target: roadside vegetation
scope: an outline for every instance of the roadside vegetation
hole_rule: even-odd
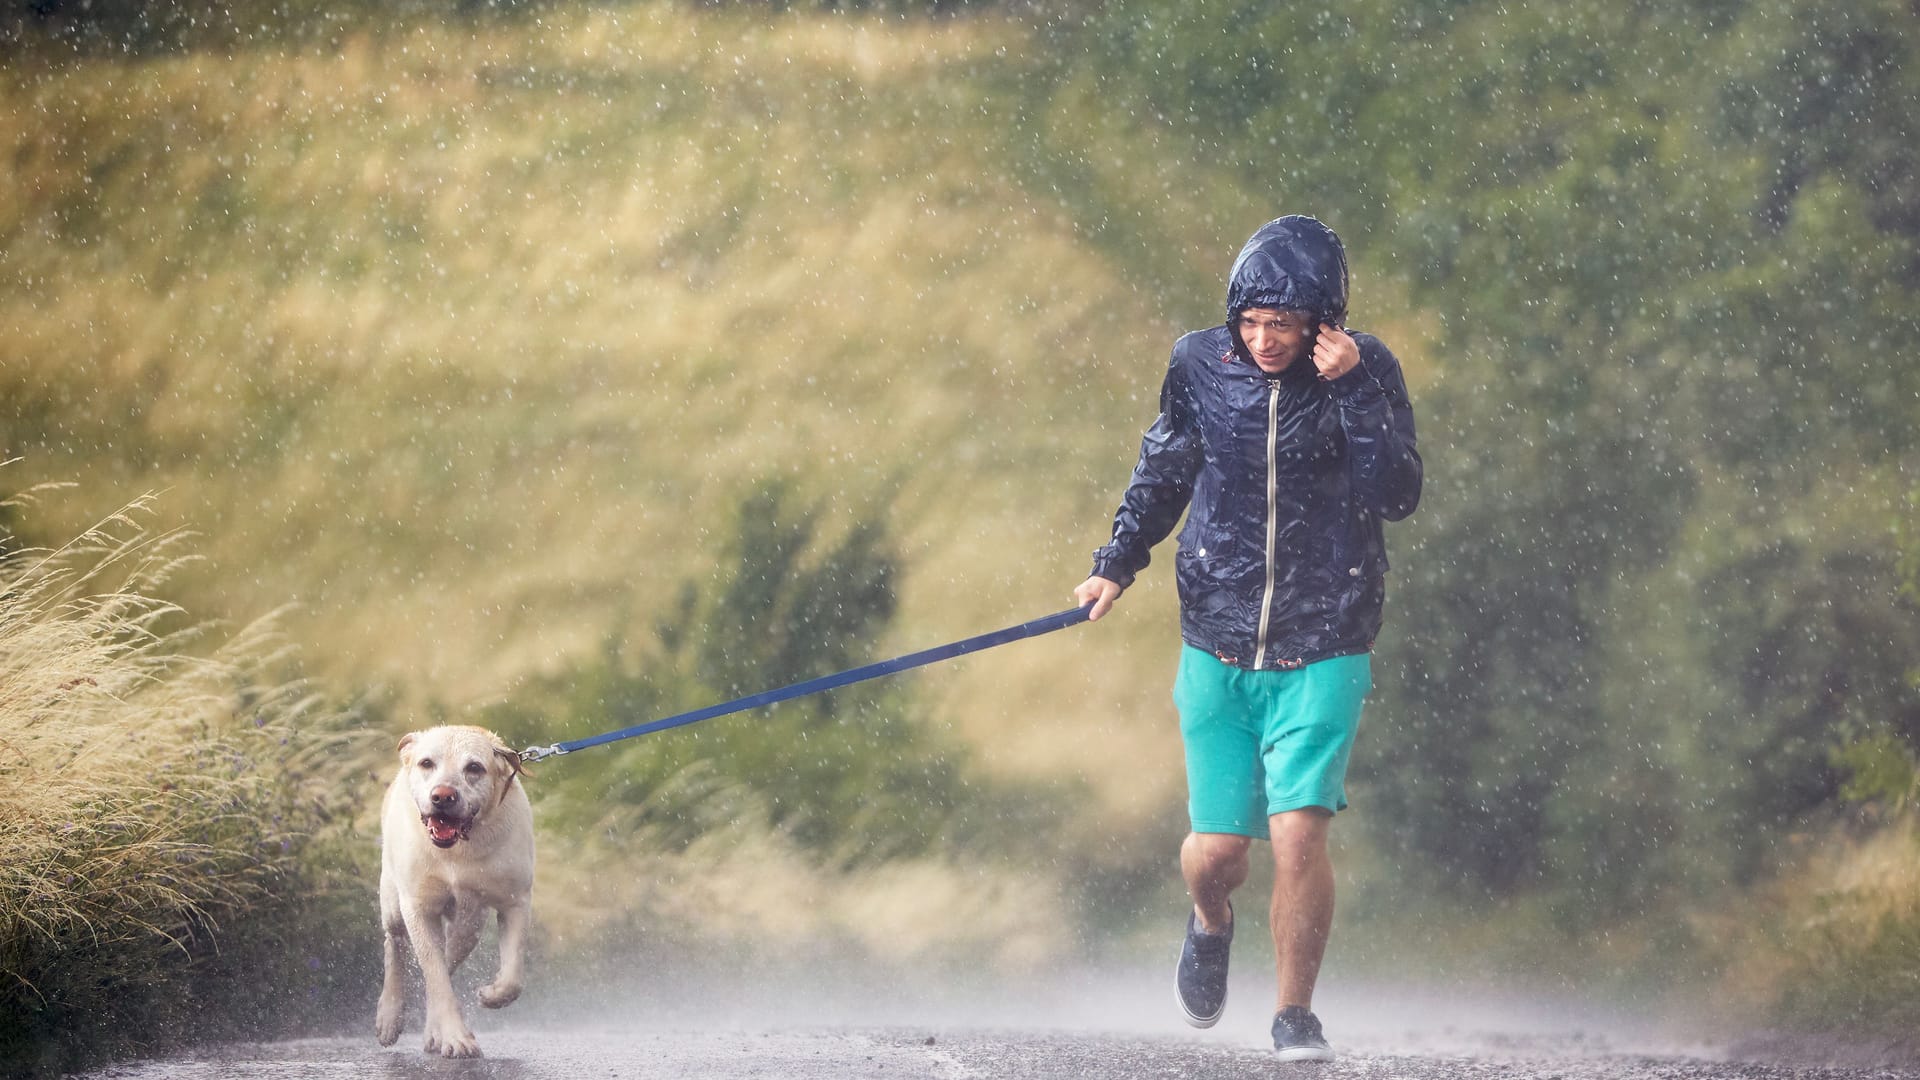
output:
[[[1430,483],[1421,513],[1392,534],[1392,610],[1356,771],[1344,915],[1357,961],[1479,963],[1724,1004],[1735,1020],[1890,1031],[1910,1021],[1916,949],[1911,783],[1920,741],[1919,505],[1920,251],[1920,38],[1895,0],[1513,6],[1385,0],[1346,7],[1128,0],[953,7],[631,3],[411,6],[182,27],[139,22],[139,4],[14,24],[0,91],[0,430],[23,478],[81,481],[36,517],[36,535],[75,535],[131,491],[166,487],[165,511],[204,533],[167,595],[232,622],[297,601],[280,623],[318,674],[381,703],[365,724],[391,736],[422,716],[486,717],[521,743],[547,743],[1007,624],[1065,606],[1125,481],[1173,334],[1218,320],[1221,279],[1242,237],[1275,212],[1309,209],[1338,227],[1354,253],[1354,322],[1394,345],[1412,382]],[[1154,567],[1111,621],[833,699],[544,766],[536,777],[553,950],[627,917],[636,938],[673,916],[731,935],[906,933],[861,896],[949,897],[946,948],[1029,962],[1063,940],[1028,931],[1066,913],[1099,949],[1160,908],[1182,804],[1167,688],[1174,640],[1170,577]],[[749,887],[768,865],[814,916]],[[1429,944],[1437,926],[1461,928],[1450,956]]]
[[[366,922],[360,894],[371,846],[352,832],[355,765],[364,766],[366,740],[287,672],[287,647],[270,619],[227,633],[191,622],[161,598],[169,574],[191,555],[186,536],[151,530],[151,503],[142,498],[55,549],[28,547],[0,528],[0,823],[0,1072],[50,1074],[127,1053],[157,1051],[179,1040],[231,1037],[264,1020],[278,1031],[326,1029],[352,986],[373,977],[340,942]],[[32,495],[0,502],[0,513],[16,512]]]
[[[1847,778],[1840,796],[1858,810],[1846,828],[1797,840],[1805,850],[1788,871],[1753,891],[1756,911],[1729,911],[1711,937],[1729,945],[1726,966],[1730,1005],[1764,1016],[1789,1033],[1842,1031],[1873,1036],[1892,1054],[1920,1059],[1920,754],[1912,740],[1883,729],[1848,741],[1832,753],[1834,766]],[[1903,542],[1901,594],[1920,602],[1920,513],[1908,515],[1897,529]],[[1910,685],[1920,686],[1920,662],[1908,674]]]
[[[658,735],[591,748],[538,764],[532,778],[547,874],[539,907],[561,964],[592,963],[634,949],[660,954],[699,940],[748,942],[765,954],[839,943],[888,962],[981,962],[1015,971],[1058,958],[1058,927],[1070,923],[1065,886],[1079,860],[1047,839],[1073,788],[981,774],[970,748],[950,727],[934,722],[906,677],[858,684]],[[671,603],[612,628],[597,655],[580,658],[559,674],[530,680],[481,716],[515,746],[542,745],[601,733],[854,667],[873,659],[862,644],[885,638],[895,612],[899,555],[877,515],[839,523],[774,483],[745,494],[709,573],[684,580]]]

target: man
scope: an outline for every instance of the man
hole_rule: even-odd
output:
[[[1253,840],[1269,839],[1276,866],[1270,913],[1278,980],[1273,1042],[1284,1060],[1330,1060],[1333,1056],[1310,1004],[1333,914],[1334,887],[1326,840],[1332,816],[1345,807],[1344,777],[1364,698],[1371,687],[1369,653],[1381,622],[1386,566],[1382,525],[1413,512],[1423,483],[1412,412],[1397,360],[1377,338],[1344,330],[1348,279],[1344,250],[1334,232],[1311,217],[1287,216],[1266,224],[1248,241],[1230,271],[1226,324],[1184,335],[1175,345],[1160,395],[1160,415],[1147,432],[1109,542],[1095,554],[1093,574],[1074,593],[1093,620],[1104,616],[1185,511],[1176,559],[1184,646],[1174,689],[1186,760],[1191,826],[1179,860],[1193,903],[1176,975],[1178,1000],[1189,1024],[1209,1028],[1224,1010],[1234,915],[1228,896],[1247,879]]]

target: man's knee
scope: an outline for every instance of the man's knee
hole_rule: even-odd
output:
[[[1323,853],[1326,849],[1332,814],[1323,808],[1308,807],[1273,815],[1269,820],[1271,840],[1277,860],[1283,862]]]
[[[1226,867],[1246,862],[1253,838],[1233,834],[1213,833],[1190,833],[1186,842],[1187,848],[1198,861],[1210,867]]]

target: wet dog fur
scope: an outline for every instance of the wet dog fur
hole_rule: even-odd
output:
[[[489,1008],[504,1008],[521,994],[525,943],[530,919],[534,861],[532,818],[519,755],[484,728],[447,725],[409,733],[399,741],[400,768],[386,793],[382,817],[381,919],[384,930],[384,982],[375,1021],[379,1044],[392,1046],[402,1030],[405,993],[405,949],[410,946],[421,972],[425,1003],[424,1052],[454,1058],[481,1055],[455,996],[451,974],[476,946],[489,909],[498,913],[500,967],[493,981],[479,990],[479,1002]]]

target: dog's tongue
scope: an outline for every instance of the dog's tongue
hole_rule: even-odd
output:
[[[460,831],[459,825],[452,820],[440,815],[432,815],[426,820],[430,835],[434,841],[444,844],[449,844],[459,839]]]

